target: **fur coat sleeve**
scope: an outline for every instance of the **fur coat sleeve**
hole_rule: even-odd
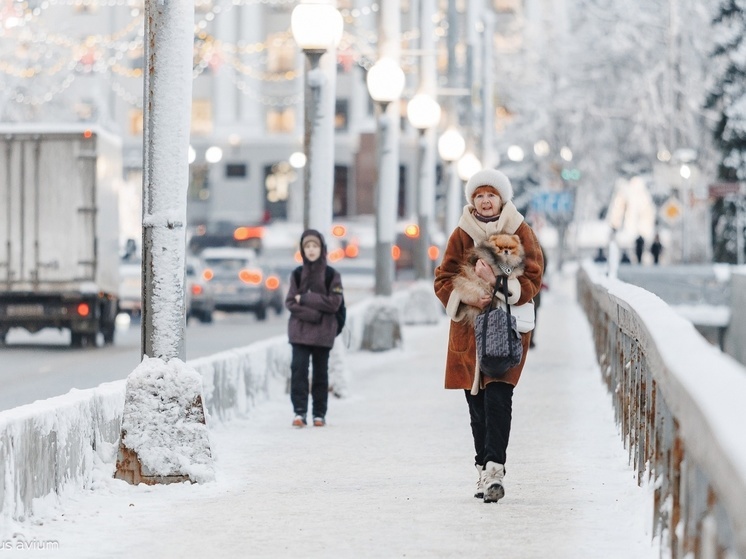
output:
[[[451,389],[471,389],[474,382],[477,369],[476,360],[476,344],[473,327],[465,321],[459,320],[458,306],[462,304],[453,288],[453,277],[458,274],[461,265],[465,260],[467,253],[475,244],[471,235],[458,226],[449,238],[441,264],[435,270],[434,290],[436,295],[443,305],[451,318],[446,365],[445,387]],[[533,231],[522,219],[514,230],[504,231],[518,235],[525,250],[525,272],[515,280],[520,287],[512,292],[518,291],[517,298],[511,302],[515,304],[522,304],[532,300],[540,291],[542,278],[543,258],[540,245]],[[508,371],[501,381],[516,385],[520,377],[527,354],[531,333],[521,334],[523,349],[523,359],[517,366]]]

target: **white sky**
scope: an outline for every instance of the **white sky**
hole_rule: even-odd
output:
[[[550,285],[538,314],[536,348],[531,354],[514,399],[514,417],[507,463],[506,496],[499,504],[485,504],[472,497],[476,477],[466,403],[462,392],[442,389],[447,324],[404,327],[404,348],[382,353],[349,353],[348,397],[330,400],[327,428],[291,429],[292,409],[287,395],[277,388],[272,399],[257,406],[246,420],[211,425],[212,450],[215,455],[216,481],[198,485],[132,486],[112,479],[113,463],[99,464],[93,489],[65,494],[59,503],[40,503],[38,520],[23,524],[3,522],[0,541],[40,543],[54,539],[60,547],[47,555],[57,557],[450,557],[499,556],[522,559],[590,557],[652,559],[658,556],[656,544],[651,544],[652,493],[648,486],[638,488],[613,419],[611,403],[595,361],[589,327],[574,297],[574,273],[547,278]],[[3,556],[29,556],[27,552],[3,551]]]

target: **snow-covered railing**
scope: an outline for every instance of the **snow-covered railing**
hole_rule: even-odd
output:
[[[691,324],[656,296],[642,289],[602,275],[593,265],[587,264],[578,271],[577,295],[592,327],[598,361],[612,397],[617,420],[639,482],[647,475],[654,481],[654,528],[674,558],[746,558],[746,446],[743,431],[746,421],[746,369],[703,339]]]
[[[34,500],[59,496],[65,491],[92,487],[96,461],[110,464],[113,471],[120,434],[126,381],[120,380],[86,390],[72,390],[67,394],[0,412],[0,526],[3,518],[23,521],[34,516]],[[225,422],[237,417],[246,417],[257,404],[270,398],[286,396],[290,366],[291,351],[286,336],[279,336],[240,348],[189,361],[189,365],[203,376],[203,395],[208,414],[208,422]],[[393,305],[398,308],[402,323],[436,322],[442,314],[442,307],[435,297],[430,283],[422,282],[394,295],[391,299],[369,298],[349,308],[345,330],[340,337],[347,351],[359,351],[365,336],[365,323],[375,316],[377,307]]]

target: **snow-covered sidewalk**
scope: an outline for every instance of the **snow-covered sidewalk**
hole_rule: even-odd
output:
[[[93,490],[65,495],[61,509],[51,506],[40,522],[14,526],[15,542],[58,548],[49,556],[77,558],[90,557],[268,557],[456,557],[497,556],[514,559],[657,558],[657,544],[651,542],[651,497],[649,488],[638,488],[614,422],[611,404],[595,362],[590,331],[574,295],[574,276],[556,274],[539,310],[537,339],[514,397],[513,427],[508,455],[505,500],[487,505],[472,497],[476,477],[467,408],[463,392],[442,389],[448,325],[405,327],[403,348],[381,353],[350,353],[349,397],[331,400],[326,428],[292,429],[290,399],[259,404],[251,418],[217,426],[211,431],[218,480],[203,485],[133,486],[111,479],[105,467]],[[29,554],[8,549],[7,538],[0,547],[2,557]]]

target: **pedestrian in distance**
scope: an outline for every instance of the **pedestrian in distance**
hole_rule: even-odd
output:
[[[645,245],[645,241],[642,235],[638,235],[635,241],[635,253],[638,265],[641,264]]]
[[[623,249],[621,254],[620,263],[621,264],[631,264],[631,260],[628,254],[626,249]]]
[[[656,233],[653,241],[651,245],[650,250],[655,265],[659,264],[659,260],[661,253],[663,249],[659,236],[660,235]]]
[[[479,476],[474,496],[486,502],[496,502],[505,495],[504,482],[507,449],[511,427],[513,393],[523,370],[530,342],[531,332],[520,334],[523,351],[522,361],[498,380],[481,374],[478,366],[474,328],[465,318],[467,305],[484,310],[492,301],[492,293],[462,297],[462,293],[454,287],[454,279],[468,260],[472,248],[499,233],[518,235],[524,251],[524,271],[520,276],[508,279],[508,304],[519,305],[531,301],[541,290],[543,262],[541,247],[534,232],[512,202],[513,189],[508,177],[498,170],[486,169],[478,172],[469,179],[465,187],[466,203],[456,228],[450,235],[441,264],[435,269],[434,290],[451,320],[445,371],[445,388],[463,390],[466,396],[475,451],[474,462]],[[481,259],[475,263],[476,275],[493,287],[497,280],[491,267]],[[503,299],[502,293],[497,293],[496,298]]]
[[[603,247],[599,247],[597,251],[597,253],[593,260],[596,263],[606,263],[607,261],[606,255],[605,255]]]
[[[310,388],[313,424],[320,427],[326,425],[329,380],[328,376],[329,355],[337,333],[337,319],[335,315],[343,300],[343,290],[340,274],[327,264],[327,248],[322,234],[310,228],[302,233],[300,241],[300,250],[303,263],[300,274],[291,274],[285,305],[291,314],[288,323],[288,336],[292,349],[291,372],[291,401],[295,414],[292,425],[296,427],[306,427],[309,398],[309,364],[312,368]]]

